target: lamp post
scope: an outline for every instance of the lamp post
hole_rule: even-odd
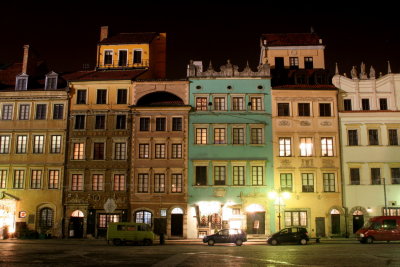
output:
[[[279,206],[278,207],[278,226],[279,232],[281,229],[281,206],[285,205],[284,204],[284,199],[289,199],[291,196],[289,192],[278,190],[278,192],[276,191],[272,191],[269,193],[269,197],[271,200],[275,200],[275,205]]]
[[[385,207],[383,215],[388,215],[387,203],[386,192],[386,185],[385,178],[381,178],[381,180],[383,180],[384,197],[384,205]]]

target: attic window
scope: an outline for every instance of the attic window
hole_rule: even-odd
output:
[[[15,90],[27,90],[28,79],[28,75],[23,73],[23,74],[18,75],[16,78],[16,85]]]
[[[52,90],[57,89],[57,84],[58,74],[54,72],[52,72],[46,75],[45,87],[45,90]]]

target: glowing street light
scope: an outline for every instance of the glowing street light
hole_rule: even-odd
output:
[[[278,224],[279,232],[281,229],[281,206],[284,206],[284,199],[288,199],[292,196],[291,195],[290,193],[285,191],[281,193],[280,189],[278,192],[274,191],[269,192],[268,196],[271,200],[275,200],[275,205],[279,206],[278,207]]]

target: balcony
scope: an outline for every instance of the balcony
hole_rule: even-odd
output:
[[[119,70],[130,69],[139,69],[148,68],[149,66],[149,62],[148,60],[137,63],[122,61],[113,61],[112,63],[108,64],[104,64],[104,62],[100,62],[98,66],[97,65],[97,69],[115,69]]]

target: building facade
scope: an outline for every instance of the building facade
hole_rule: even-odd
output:
[[[375,72],[372,66],[368,76],[362,63],[359,74],[353,66],[350,78],[337,73],[333,78],[333,83],[339,90],[339,111],[341,134],[342,166],[344,189],[344,206],[347,211],[347,230],[349,235],[353,235],[371,216],[392,215],[400,216],[400,161],[399,157],[400,149],[399,143],[400,131],[400,112],[399,108],[400,102],[400,75],[391,73],[389,67],[389,73],[380,77],[375,77]]]
[[[197,238],[214,232],[219,229],[232,228],[247,229],[247,233],[251,235],[264,235],[274,231],[273,219],[274,207],[267,198],[268,192],[274,188],[273,181],[271,113],[270,74],[269,65],[265,64],[260,66],[257,72],[253,72],[248,66],[242,71],[238,71],[238,67],[229,63],[220,67],[221,71],[215,71],[211,66],[203,72],[200,62],[192,62],[188,67],[188,75],[190,83],[190,103],[194,109],[190,114],[189,135],[188,182],[188,238]]]

